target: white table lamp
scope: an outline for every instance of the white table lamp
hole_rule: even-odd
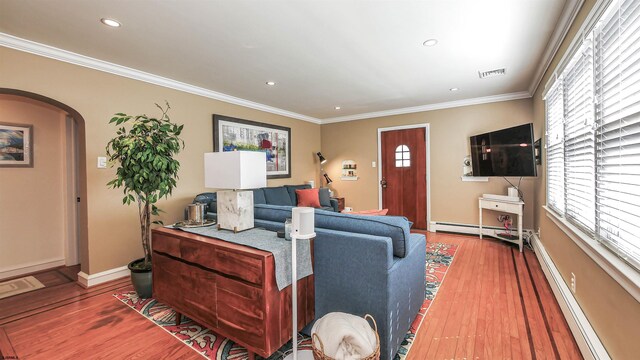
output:
[[[313,352],[309,350],[298,351],[297,346],[297,334],[298,336],[297,326],[298,319],[297,310],[297,239],[310,239],[316,236],[314,229],[314,209],[309,207],[296,207],[292,209],[292,227],[291,232],[292,254],[292,322],[292,352],[286,356],[284,360],[295,360],[299,359],[304,360],[313,360]]]
[[[218,228],[230,230],[237,232],[253,228],[254,226],[253,191],[236,191],[247,189],[266,187],[266,156],[265,152],[241,151],[204,153],[204,164],[205,187],[217,189],[227,189],[232,191],[217,191],[217,216]]]

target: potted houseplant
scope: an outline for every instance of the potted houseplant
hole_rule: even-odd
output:
[[[184,142],[179,138],[184,125],[178,125],[171,122],[168,113],[170,107],[167,102],[165,107],[156,104],[163,114],[158,118],[141,115],[133,116],[122,113],[115,114],[109,122],[117,127],[116,136],[107,143],[106,152],[111,166],[117,166],[115,178],[108,182],[107,186],[111,188],[124,188],[123,204],[137,203],[138,208],[142,246],[145,258],[135,260],[128,264],[134,288],[140,297],[145,298],[152,297],[151,252],[151,217],[159,215],[160,210],[155,204],[159,199],[168,197],[176,186],[180,164],[174,157],[184,146]],[[162,224],[161,220],[152,223]]]

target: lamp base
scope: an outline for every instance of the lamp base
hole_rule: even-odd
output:
[[[217,194],[217,220],[219,229],[231,230],[237,232],[253,228],[254,224],[253,191],[219,191]]]
[[[314,359],[312,350],[298,350],[295,355],[296,355],[295,358],[293,352],[286,356],[283,360],[294,360],[294,358],[297,360],[312,360]]]

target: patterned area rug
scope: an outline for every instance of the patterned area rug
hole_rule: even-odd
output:
[[[146,299],[139,298],[135,292],[121,292],[113,295],[118,299],[195,350],[205,358],[219,360],[247,360],[248,356],[246,349],[226,338],[218,335],[188,318],[183,316],[181,325],[175,325],[175,319],[176,313],[169,307],[152,298]],[[457,245],[438,243],[427,243],[426,276],[426,287],[425,300],[421,309],[406,335],[404,340],[394,360],[405,360],[415,337],[451,263],[457,249]],[[291,348],[291,341],[268,358],[268,360],[281,360]],[[300,334],[299,339],[299,349],[311,349],[311,339],[307,336]],[[256,359],[263,359],[257,355]]]

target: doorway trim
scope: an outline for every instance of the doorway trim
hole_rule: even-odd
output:
[[[423,123],[421,124],[416,124],[379,128],[377,130],[377,154],[378,180],[376,184],[378,191],[378,208],[382,210],[382,188],[379,183],[382,179],[382,161],[381,140],[381,136],[383,132],[398,130],[425,128],[426,174],[426,196],[427,212],[426,210],[427,218],[427,231],[431,231],[431,215],[430,168],[430,123]]]
[[[65,247],[64,251],[65,259],[61,262],[68,264],[68,260],[69,251],[74,251],[79,257],[79,261],[84,272],[88,272],[89,265],[88,248],[88,220],[87,197],[87,179],[85,135],[85,120],[81,114],[73,108],[61,102],[43,95],[27,91],[16,89],[0,87],[0,94],[14,95],[32,99],[51,105],[67,113],[69,117],[73,119],[76,137],[74,140],[76,147],[75,171],[76,175],[77,195],[81,200],[76,216],[76,236],[73,240],[65,234]],[[69,244],[69,241],[75,241],[75,244]],[[65,207],[69,206],[65,201]],[[68,221],[68,215],[64,216]],[[65,229],[69,225],[65,223]],[[75,259],[71,258],[72,263]]]

